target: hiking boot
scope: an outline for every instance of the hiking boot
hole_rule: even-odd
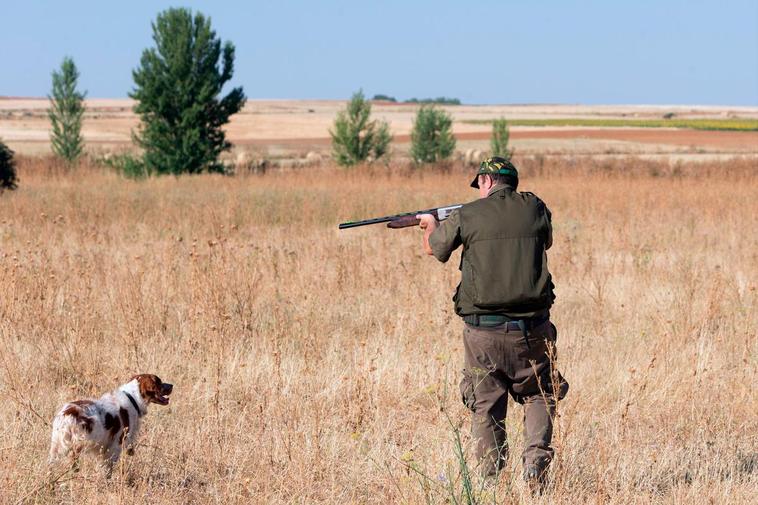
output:
[[[524,468],[523,478],[529,489],[533,495],[542,494],[545,486],[545,470],[535,465],[530,465]]]

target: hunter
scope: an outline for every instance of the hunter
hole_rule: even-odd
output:
[[[464,369],[460,386],[463,402],[472,412],[472,433],[482,475],[489,480],[496,479],[506,460],[507,446],[505,423],[509,395],[524,408],[525,448],[522,457],[524,478],[532,489],[541,489],[545,482],[545,472],[554,454],[551,442],[556,403],[566,395],[568,384],[553,365],[556,355],[557,328],[550,321],[550,309],[555,298],[546,252],[552,245],[551,213],[543,202],[531,192],[517,192],[519,179],[516,167],[507,158],[491,157],[482,162],[470,186],[478,189],[480,198],[454,211],[447,220],[440,223],[429,213],[417,216],[424,231],[423,244],[426,253],[445,263],[459,246],[463,247],[460,266],[461,281],[453,298],[456,313],[463,319]]]

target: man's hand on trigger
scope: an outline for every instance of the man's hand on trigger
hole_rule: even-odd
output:
[[[423,243],[424,251],[429,255],[433,255],[433,252],[429,243],[429,238],[431,234],[435,231],[439,223],[433,215],[429,214],[420,214],[415,217],[420,220],[419,227],[425,231],[423,239]]]
[[[425,230],[431,227],[432,231],[437,227],[438,223],[434,216],[431,214],[420,214],[415,216],[416,218],[420,220],[419,227]]]

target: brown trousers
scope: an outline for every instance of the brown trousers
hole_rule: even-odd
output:
[[[508,330],[506,325],[490,328],[466,325],[463,334],[465,367],[460,385],[463,401],[472,412],[472,434],[476,444],[476,452],[482,474],[489,476],[496,475],[503,466],[507,456],[507,445],[505,423],[509,392],[514,400],[524,405],[525,450],[522,456],[523,467],[536,466],[541,473],[546,469],[553,457],[551,443],[556,401],[563,398],[568,390],[568,384],[553,367],[551,358],[555,359],[556,328],[551,322],[547,321],[527,332],[526,338],[522,330],[514,329]]]

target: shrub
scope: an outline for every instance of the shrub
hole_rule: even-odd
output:
[[[441,97],[435,98],[425,98],[421,99],[415,98],[411,98],[405,101],[405,103],[424,104],[452,105],[460,105],[461,103],[460,99],[455,98]]]
[[[397,102],[396,98],[394,97],[382,94],[375,94],[371,100],[378,101]]]
[[[214,172],[223,172],[223,167],[218,158],[220,153],[231,147],[222,128],[229,120],[230,116],[242,108],[246,99],[241,87],[233,88],[224,98],[219,98],[223,85],[232,78],[235,52],[233,44],[227,41],[224,46],[211,28],[210,19],[198,13],[193,16],[190,10],[182,8],[171,8],[159,14],[153,25],[153,37],[156,47],[144,50],[140,65],[133,73],[135,90],[129,95],[138,102],[134,109],[141,119],[139,131],[133,136],[144,152],[142,160],[146,173],[167,174]]]
[[[493,121],[493,124],[491,140],[491,156],[499,156],[510,160],[513,154],[512,150],[508,148],[509,138],[509,129],[508,124],[505,118],[500,118]]]
[[[452,119],[449,114],[433,105],[424,105],[418,110],[411,135],[411,156],[416,163],[434,163],[445,159],[451,156],[455,149],[456,141],[452,133]]]
[[[128,153],[116,154],[111,157],[100,160],[101,163],[113,169],[120,174],[125,177],[133,179],[141,179],[153,174],[141,158]]]
[[[54,154],[69,164],[73,163],[81,156],[83,149],[83,139],[81,133],[82,119],[84,111],[83,101],[86,93],[77,90],[79,73],[71,57],[65,57],[61,65],[59,72],[53,71],[52,76],[53,81],[51,95],[47,96],[51,103],[47,113],[52,125],[51,143]]]
[[[14,153],[7,145],[0,141],[0,193],[2,193],[5,189],[12,190],[16,189],[18,181],[17,177],[14,157]]]
[[[351,166],[361,162],[377,160],[388,154],[391,137],[388,124],[383,121],[370,120],[371,104],[365,98],[363,94],[359,89],[352,97],[345,110],[339,112],[330,131],[332,139],[332,150],[333,157],[338,164],[344,166]]]

